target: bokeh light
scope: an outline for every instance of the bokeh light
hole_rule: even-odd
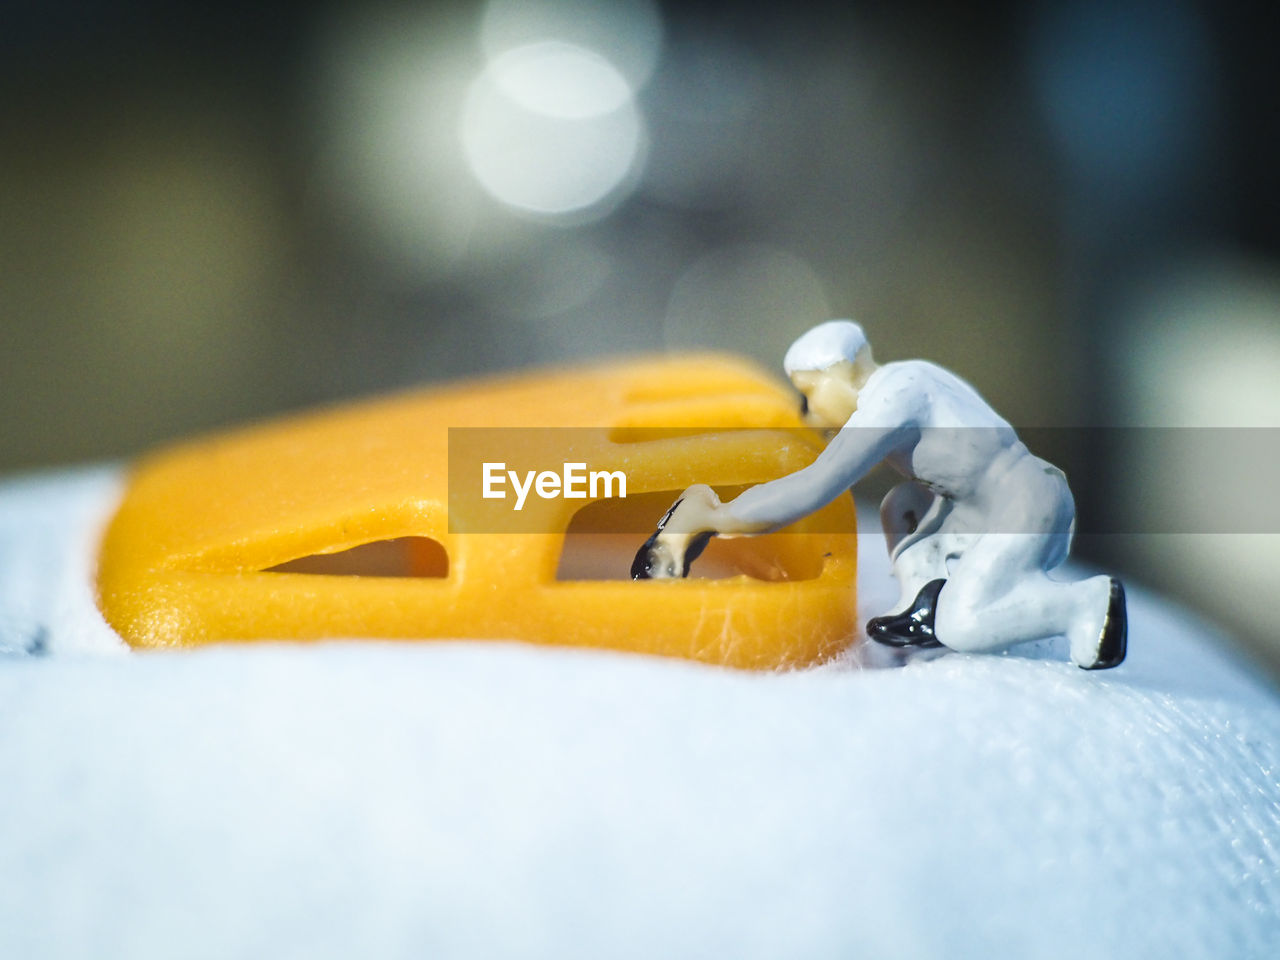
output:
[[[1150,0],[1088,0],[1082,3],[1045,5],[1038,8],[1031,36],[1032,76],[1044,106],[1048,127],[1072,176],[1120,193],[1144,195],[1181,185],[1211,147],[1214,124],[1212,106],[1216,96],[1210,39],[1193,3]]]
[[[1124,539],[1128,562],[1148,576],[1162,580],[1234,627],[1257,636],[1274,637],[1274,617],[1268,605],[1258,603],[1280,580],[1280,512],[1268,485],[1280,471],[1280,380],[1280,277],[1270,265],[1221,255],[1190,257],[1136,284],[1127,301],[1127,334],[1119,342],[1126,361],[1121,396],[1127,420],[1148,429],[1132,431],[1116,475],[1119,482],[1136,484],[1131,507],[1150,530],[1186,528],[1202,532],[1157,534]],[[1280,649],[1271,648],[1272,661],[1280,660]]]
[[[648,0],[490,0],[485,6],[480,33],[482,47],[490,60],[495,59],[510,49],[542,41],[557,40],[597,52],[617,68],[634,91],[640,89],[654,72],[662,47],[662,19],[656,5]]]
[[[620,188],[633,183],[642,151],[643,125],[626,78],[611,63],[590,50],[560,41],[543,41],[508,50],[492,61],[470,90],[463,111],[460,132],[466,158],[477,180],[494,198],[511,207],[537,214],[562,215],[584,210],[608,198],[619,199]]]
[[[475,226],[478,195],[453,135],[454,118],[476,60],[467,54],[466,31],[461,22],[429,7],[420,10],[371,6],[339,10],[318,32],[314,86],[309,93],[319,143],[310,178],[311,195],[323,218],[341,225],[348,245],[373,260],[381,272],[417,284],[450,273],[465,253]]]

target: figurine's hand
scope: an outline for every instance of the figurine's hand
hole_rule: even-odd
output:
[[[719,532],[719,522],[722,505],[716,493],[706,484],[695,484],[686,489],[677,500],[666,516],[659,524],[659,530],[672,534],[690,534],[708,532],[715,533]]]
[[[671,579],[688,576],[691,563],[702,553],[710,539],[717,532],[715,522],[722,503],[709,486],[698,484],[687,489],[658,523],[655,531],[636,553],[631,569],[632,579]]]

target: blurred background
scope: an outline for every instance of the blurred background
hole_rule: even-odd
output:
[[[1066,467],[1080,502],[1080,556],[1192,603],[1276,671],[1280,642],[1263,598],[1280,583],[1280,526],[1269,485],[1280,472],[1280,137],[1280,79],[1263,6],[1182,0],[956,5],[935,2],[791,4],[558,0],[392,3],[161,3],[156,0],[4,0],[0,5],[0,471],[128,457],[168,438],[312,404],[470,374],[599,355],[712,346],[747,353],[775,369],[793,336],[834,315],[860,319],[882,361],[922,355],[957,370],[1015,424],[1036,430],[1035,449]]]

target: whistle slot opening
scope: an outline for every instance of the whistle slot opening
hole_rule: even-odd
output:
[[[298,558],[268,568],[263,572],[334,576],[354,576],[396,578],[444,578],[448,576],[449,566],[448,556],[442,544],[433,539],[425,537],[403,537],[376,541],[329,553],[318,553]]]
[[[653,531],[655,525],[682,491],[670,490],[595,501],[576,512],[566,531],[556,573],[558,581],[631,581],[630,568],[636,552]],[[713,536],[702,555],[692,565],[688,580],[714,580],[743,576],[766,583],[815,579],[822,573],[823,559],[816,535],[782,531],[765,535],[727,539]],[[715,487],[722,500],[732,499],[746,487]]]

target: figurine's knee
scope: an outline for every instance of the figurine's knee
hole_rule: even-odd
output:
[[[943,586],[936,605],[934,627],[937,640],[951,649],[963,652],[976,652],[994,648],[990,631],[984,628],[983,606],[977,597],[953,579]]]

